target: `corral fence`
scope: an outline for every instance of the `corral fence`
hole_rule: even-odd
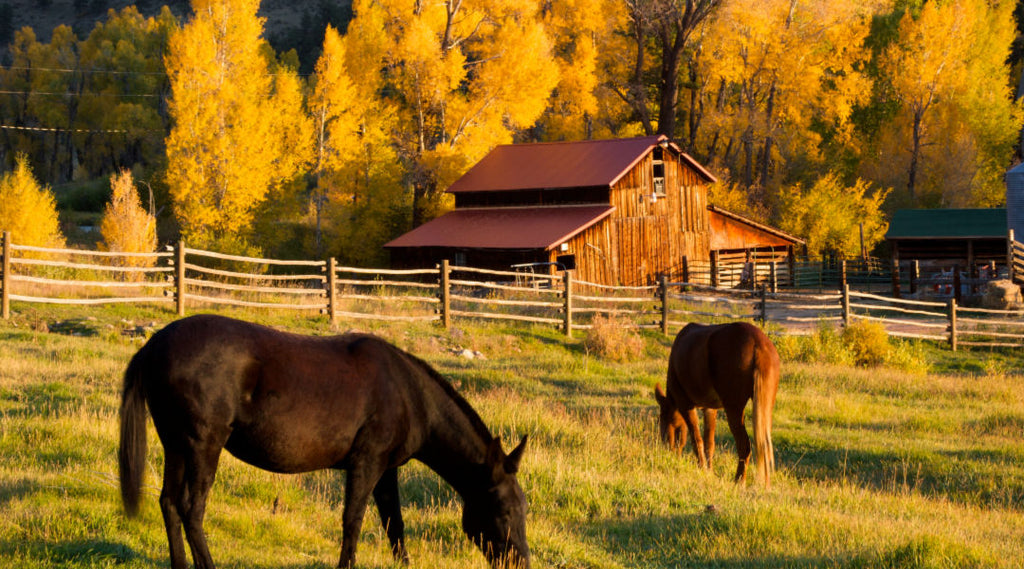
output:
[[[325,261],[287,261],[231,255],[189,248],[182,241],[162,253],[130,254],[18,246],[5,233],[0,268],[0,295],[3,319],[10,318],[10,301],[75,305],[142,303],[164,305],[178,315],[225,305],[294,311],[308,316],[327,315],[331,320],[436,321],[447,328],[464,319],[526,322],[556,327],[568,336],[591,327],[595,318],[615,318],[668,334],[693,321],[717,322],[741,319],[777,324],[791,334],[813,334],[822,324],[839,326],[862,320],[881,322],[890,335],[948,343],[954,350],[961,346],[1024,347],[1024,311],[992,310],[961,306],[954,297],[945,302],[899,299],[852,289],[848,283],[839,290],[775,290],[763,284],[751,290],[664,279],[652,286],[618,287],[575,280],[570,271],[549,275],[453,266],[446,261],[433,268],[406,270],[342,267],[333,258]]]

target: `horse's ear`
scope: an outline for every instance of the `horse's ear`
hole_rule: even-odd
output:
[[[524,452],[528,436],[524,435],[521,440],[520,444],[516,448],[512,450],[504,460],[504,468],[507,474],[514,474],[518,472],[520,462]]]

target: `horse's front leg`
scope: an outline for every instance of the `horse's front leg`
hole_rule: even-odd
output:
[[[373,494],[381,521],[389,540],[394,558],[405,564],[409,564],[409,557],[404,544],[404,525],[401,513],[401,505],[398,484],[397,468],[392,468],[385,471],[373,490]]]
[[[704,419],[703,434],[705,449],[707,464],[709,469],[711,468],[715,449],[715,436],[717,417],[717,409],[711,408],[704,408]]]
[[[704,446],[700,433],[698,421],[697,411],[695,407],[691,407],[682,413],[688,429],[689,435],[694,447],[694,451],[699,467],[706,468],[709,466],[705,455]]]
[[[356,550],[363,520],[370,496],[384,469],[369,463],[374,461],[358,460],[347,472],[345,491],[345,502],[343,510],[343,528],[341,553],[338,567],[345,569],[354,568]]]

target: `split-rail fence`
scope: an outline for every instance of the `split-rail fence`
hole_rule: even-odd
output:
[[[332,258],[325,261],[290,261],[237,256],[189,248],[181,242],[163,252],[133,254],[47,248],[17,245],[4,233],[0,271],[0,306],[3,318],[11,318],[11,302],[86,305],[137,303],[164,305],[178,316],[223,305],[295,311],[310,316],[324,315],[331,320],[436,321],[447,328],[462,318],[525,322],[557,327],[570,337],[575,330],[589,329],[595,317],[626,319],[638,327],[659,329],[669,335],[690,321],[713,322],[741,319],[769,323],[793,334],[813,334],[822,325],[842,326],[861,319],[881,323],[892,336],[930,340],[958,347],[1024,347],[1024,310],[991,310],[960,305],[954,297],[944,301],[899,299],[853,289],[848,282],[839,291],[783,291],[766,286],[748,290],[689,282],[673,282],[666,278],[652,286],[616,287],[575,280],[571,272],[549,275],[453,266],[446,261],[433,268],[407,270],[343,267]]]

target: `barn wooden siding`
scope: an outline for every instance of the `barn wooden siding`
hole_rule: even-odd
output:
[[[654,284],[662,274],[673,276],[681,275],[683,258],[694,260],[708,260],[710,247],[710,229],[706,185],[696,172],[681,162],[673,152],[666,150],[664,154],[665,174],[665,195],[654,198],[653,153],[648,153],[610,190],[610,204],[617,208],[607,221],[583,232],[569,241],[569,252],[576,255],[576,279],[590,282],[631,286]],[[552,260],[561,252],[552,252]]]

